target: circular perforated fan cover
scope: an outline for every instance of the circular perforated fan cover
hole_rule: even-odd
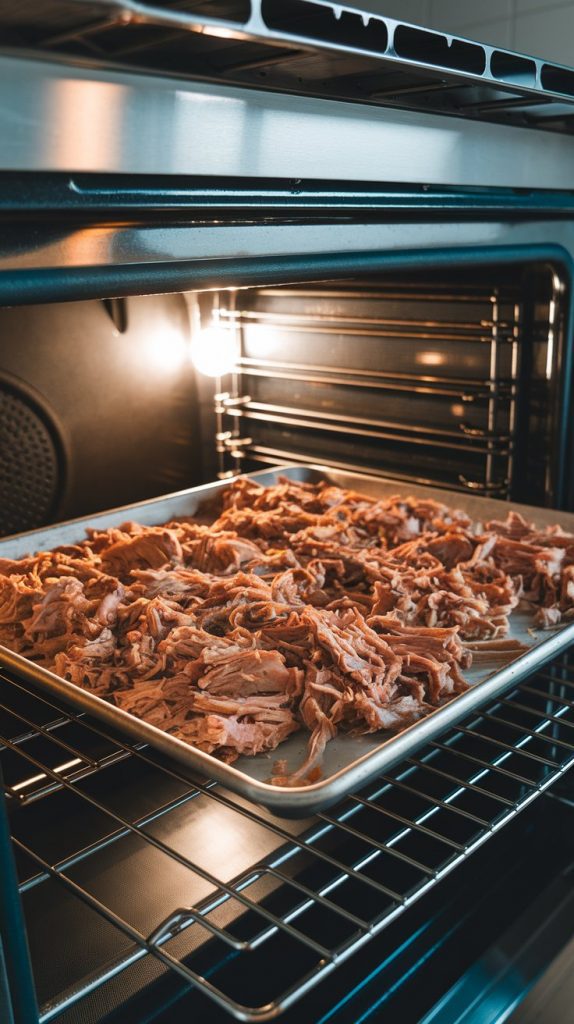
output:
[[[4,535],[38,527],[49,521],[54,509],[60,483],[60,471],[57,445],[50,429],[28,396],[0,382],[0,534]]]

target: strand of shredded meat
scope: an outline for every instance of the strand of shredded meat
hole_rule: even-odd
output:
[[[291,773],[281,761],[273,781],[284,786],[316,779],[326,744],[338,733],[398,732],[468,687],[463,674],[473,657],[513,658],[521,646],[507,636],[511,612],[522,601],[534,609],[534,624],[548,628],[574,616],[574,537],[553,526],[542,531],[512,511],[504,522],[472,523],[466,514],[429,499],[394,497],[377,499],[325,483],[314,485],[285,480],[270,488],[242,478],[226,488],[213,525],[188,519],[149,528],[130,521],[115,529],[89,531],[87,541],[14,561],[0,559],[0,641],[65,678],[183,740],[230,762],[240,755],[272,750],[293,731],[306,728],[310,735],[306,760]]]

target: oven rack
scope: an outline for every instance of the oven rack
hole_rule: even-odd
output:
[[[232,396],[225,392],[216,395],[216,413],[240,419],[282,423],[293,426],[314,429],[323,429],[345,434],[352,430],[353,435],[378,438],[384,440],[410,440],[415,437],[418,445],[429,445],[439,448],[453,448],[457,451],[479,451],[485,454],[495,449],[505,456],[510,454],[511,437],[504,433],[490,433],[485,429],[461,422],[450,428],[426,428],[417,424],[405,424],[400,426],[392,421],[343,414],[339,413],[334,415],[315,408],[300,410],[294,407],[254,401],[249,395]],[[470,442],[480,442],[486,439],[486,444]],[[464,443],[466,437],[469,443]]]
[[[224,476],[270,458],[282,464],[306,455],[310,461],[357,465],[343,458],[345,446],[361,444],[365,470],[410,481],[507,497],[513,480],[525,303],[517,283],[420,281],[416,284],[364,281],[344,285],[270,288],[220,293],[202,318],[234,338],[237,355],[233,372],[220,379],[215,397],[216,437],[220,475]],[[417,476],[404,470],[411,462],[420,464]],[[538,324],[541,338],[550,325]]]
[[[301,416],[296,409],[253,402],[248,395],[235,397],[223,392],[215,395],[215,416],[230,416],[235,423],[248,425],[258,423],[334,434],[353,439],[416,444],[419,453],[426,448],[434,455],[439,451],[444,452],[448,459],[463,453],[483,456],[487,464],[484,480],[470,479],[460,471],[453,482],[432,476],[425,478],[408,474],[401,477],[410,483],[450,486],[454,489],[479,492],[495,497],[507,498],[511,479],[511,462],[514,449],[513,439],[507,435],[489,435],[486,431],[460,423],[459,430],[424,430],[415,426],[398,430],[393,423],[339,415],[334,419],[316,410],[306,410],[306,416]],[[218,454],[230,454],[237,467],[230,475],[245,471],[241,466],[241,460],[247,458],[257,462],[265,452],[246,432],[218,430],[216,440]],[[301,455],[288,449],[274,450],[270,454],[276,465],[301,460]],[[503,462],[502,475],[493,474],[489,465],[496,456]],[[380,476],[400,478],[395,469],[381,467],[379,471]],[[338,463],[341,468],[356,469],[356,465]],[[307,458],[311,463],[321,457],[312,455]],[[224,469],[221,474],[224,479],[229,473]],[[329,454],[329,461],[334,466],[334,461]],[[374,471],[369,464],[368,472]]]
[[[285,822],[240,800],[209,779],[189,779],[179,768],[143,746],[128,741],[10,677],[2,676],[0,690],[0,753],[30,941],[42,1022],[83,1020],[83,1001],[140,961],[152,960],[194,987],[206,1019],[270,1020],[280,1015],[374,937],[541,794],[574,763],[574,659],[567,653],[372,784],[331,810],[305,822]],[[47,951],[42,913],[46,914],[46,894],[56,887],[52,924],[57,924],[60,905],[66,900],[89,909],[118,939],[111,953],[57,991],[50,991],[52,974],[62,975],[58,954],[58,927]],[[81,823],[76,844],[72,816],[63,836],[56,800],[70,800]],[[169,906],[155,891],[171,884],[172,874],[181,880]],[[207,837],[208,850],[193,845],[200,829],[217,829]],[[52,828],[33,828],[33,816],[40,811]],[[246,845],[247,859],[235,874],[240,845]],[[136,780],[138,794],[132,803],[126,777]],[[156,865],[142,877],[141,861]],[[113,886],[110,867],[121,879]],[[216,868],[226,862],[230,874]],[[137,813],[143,799],[146,812]]]
[[[534,57],[514,53],[325,0],[172,0],[156,4],[138,0],[30,0],[25,4],[0,3],[0,25],[5,46],[62,55],[105,65],[132,67],[146,71],[302,94],[393,106],[563,132],[573,131],[574,72],[569,68]]]
[[[444,378],[428,374],[420,375],[396,372],[392,373],[374,369],[362,370],[336,366],[327,367],[311,363],[305,364],[282,360],[257,359],[242,357],[237,361],[237,371],[247,373],[252,377],[274,378],[278,374],[284,379],[309,383],[323,383],[384,391],[434,395],[447,397],[470,403],[488,399],[494,391],[504,398],[508,398],[515,392],[515,385],[512,379],[505,380],[501,378],[494,382],[486,378],[478,381],[471,378]]]
[[[249,463],[238,470],[220,470],[218,475],[220,479],[231,479],[239,472],[247,472],[252,468],[251,463],[257,468],[263,466],[278,467],[296,464],[317,465],[318,457],[287,448],[279,448],[253,443],[253,439],[236,437],[230,430],[216,434],[217,452],[219,456],[231,456],[236,460],[244,460]],[[449,482],[448,486],[451,491],[471,492],[494,498],[505,499],[508,495],[509,478],[502,478],[490,483],[468,478],[463,474],[455,481]],[[431,474],[427,475],[397,470],[379,470],[375,467],[369,466],[367,472],[369,476],[379,476],[386,481],[390,478],[409,485],[436,487],[446,487],[445,481]],[[328,463],[330,468],[353,473],[361,472],[356,462],[348,461],[329,455]]]
[[[217,379],[214,400],[217,471],[222,478],[270,464],[283,465],[295,462],[322,463],[402,481],[542,504],[553,491],[556,468],[550,465],[551,444],[539,446],[529,442],[552,421],[563,339],[563,317],[560,299],[565,286],[558,271],[546,264],[533,271],[519,269],[494,281],[486,274],[456,274],[448,281],[439,275],[408,282],[386,278],[221,291],[202,303],[197,322],[232,336],[235,350],[234,368]]]

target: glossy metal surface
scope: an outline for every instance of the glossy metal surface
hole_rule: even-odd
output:
[[[300,95],[318,95],[358,102],[408,108],[530,127],[543,126],[547,131],[571,133],[574,113],[574,72],[569,68],[457,37],[323,0],[213,0],[209,3],[157,3],[141,0],[31,0],[17,6],[6,0],[0,3],[0,34],[4,32],[7,46],[32,47],[35,51],[105,66],[135,68],[142,71],[285,91]]]
[[[312,785],[282,789],[267,783],[272,766],[268,758],[242,758],[233,766],[227,765],[115,707],[5,648],[0,647],[0,665],[136,738],[155,747],[191,769],[210,776],[251,800],[286,816],[301,817],[329,806],[390,768],[463,717],[532,672],[569,645],[574,639],[574,626],[572,622],[536,643],[513,662],[481,679],[466,692],[418,723],[381,743],[374,737],[338,737],[330,744],[324,759],[324,780]],[[226,482],[219,482],[139,505],[134,505],[0,541],[0,555],[17,559],[28,552],[79,541],[88,525],[103,529],[133,518],[144,524],[154,524],[197,512],[204,501],[226,486]],[[363,475],[337,472],[325,467],[289,467],[279,471],[267,470],[252,475],[263,484],[270,485],[282,474],[293,479],[315,481],[326,478],[344,487],[354,487],[377,497],[396,493],[397,483]],[[492,499],[463,496],[442,490],[409,486],[410,492],[454,503],[476,519],[506,515],[509,505]],[[574,532],[574,515],[513,505],[541,525],[556,523],[557,516],[562,526]],[[302,757],[306,739],[297,735],[293,745],[290,739],[280,747],[281,755]],[[519,635],[526,643],[531,639],[524,629]]]
[[[519,247],[524,247],[524,256],[570,260],[574,251],[574,227],[569,220],[522,222],[491,220],[427,223],[411,223],[257,224],[193,226],[160,225],[132,226],[116,225],[86,226],[63,222],[57,225],[35,221],[4,225],[0,237],[0,271],[10,272],[0,276],[0,301],[6,304],[129,294],[275,282],[349,276],[349,259],[357,255],[368,261],[358,268],[362,274],[398,265],[403,255],[412,267],[414,253],[419,267],[423,254],[426,265],[439,266],[449,248],[449,259],[477,262],[484,250],[484,259],[493,260],[494,247],[500,248],[500,259],[509,258],[502,247],[514,247],[514,259],[520,259]],[[544,252],[532,252],[535,246],[544,247]]]
[[[478,958],[418,1024],[503,1024],[563,1024],[570,1019],[574,996],[572,920],[574,909],[574,894],[571,880],[572,866],[563,871],[545,870],[532,888],[532,900]]]
[[[574,958],[574,939],[571,938],[536,984],[507,1020],[508,1024],[562,1024],[571,1019],[574,1002],[574,977],[572,969]],[[560,906],[559,911],[570,909],[569,926],[571,936],[572,908]],[[535,935],[534,939],[539,941],[543,936]],[[554,911],[552,917],[556,916],[558,912]]]
[[[333,179],[356,181],[404,181],[439,184],[571,189],[574,176],[574,139],[537,131],[369,106],[232,87],[66,65],[53,62],[6,56],[0,58],[0,138],[0,170],[89,171],[156,174]]]

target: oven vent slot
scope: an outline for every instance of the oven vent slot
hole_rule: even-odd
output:
[[[481,75],[486,69],[486,53],[481,45],[454,38],[450,39],[441,34],[405,25],[398,25],[394,35],[394,48],[398,57],[405,57],[419,62]]]
[[[262,0],[261,5],[262,18],[269,28],[307,37],[323,42],[340,44],[344,46],[351,45],[363,50],[384,53],[388,45],[388,34],[386,24],[382,19],[375,17],[368,19],[358,12],[300,0]]]
[[[536,82],[536,66],[533,60],[503,51],[493,50],[490,65],[493,76],[501,81],[523,85],[534,86]]]
[[[192,783],[177,767],[145,747],[123,740],[100,724],[32,691],[15,679],[0,678],[0,751],[42,1022],[73,1008],[82,1017],[82,1002],[119,979],[123,998],[135,964],[138,971],[167,969],[238,1020],[255,1021],[279,1015],[381,931],[550,786],[574,763],[574,663],[570,654],[473,715],[375,783],[310,822],[286,822],[253,808],[208,779]],[[70,921],[77,939],[70,944]]]

